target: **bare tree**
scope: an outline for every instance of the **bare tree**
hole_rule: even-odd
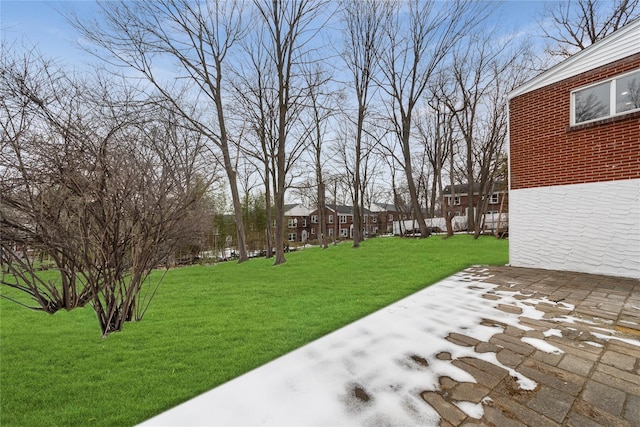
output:
[[[460,39],[471,30],[474,24],[483,17],[482,6],[477,7],[470,2],[459,0],[447,2],[411,0],[407,4],[407,9],[395,6],[395,16],[386,30],[390,43],[382,58],[382,71],[384,75],[382,86],[388,97],[390,117],[401,148],[403,164],[413,211],[419,225],[421,237],[427,237],[430,233],[425,221],[423,210],[418,198],[412,162],[411,138],[414,113],[418,102],[423,95],[429,81],[437,68]]]
[[[245,118],[247,125],[258,140],[258,144],[245,144],[243,148],[244,153],[260,164],[259,171],[264,184],[266,217],[265,219],[266,258],[273,257],[274,242],[272,212],[272,189],[277,185],[275,172],[276,168],[277,134],[278,102],[275,86],[275,74],[272,63],[266,50],[262,48],[264,35],[261,31],[252,38],[243,42],[246,62],[235,70],[236,76],[233,83],[240,110],[236,112]]]
[[[306,0],[273,1],[263,0],[253,0],[266,33],[262,47],[267,52],[276,75],[275,86],[277,93],[277,132],[274,173],[276,178],[273,190],[276,214],[275,255],[275,265],[286,262],[284,254],[284,204],[287,185],[287,174],[295,161],[302,152],[301,137],[296,145],[287,150],[289,136],[301,107],[301,101],[306,95],[303,85],[300,80],[300,65],[309,58],[312,48],[310,41],[321,26],[317,21],[326,8],[326,2]]]
[[[543,18],[539,24],[544,35],[548,40],[546,51],[550,54],[561,58],[565,58],[585,48],[634,20],[640,17],[640,0],[565,0],[546,4]]]
[[[309,119],[308,130],[309,145],[312,157],[312,163],[315,176],[316,198],[316,206],[318,210],[318,243],[323,248],[328,248],[328,232],[326,224],[326,184],[323,171],[325,161],[323,148],[326,144],[327,136],[329,132],[328,125],[330,121],[339,109],[338,104],[345,99],[340,91],[330,91],[327,86],[330,81],[330,73],[319,64],[312,64],[305,72],[306,85],[308,92],[308,113]]]
[[[378,65],[384,38],[383,30],[389,9],[383,2],[371,1],[350,0],[343,3],[343,19],[345,27],[344,34],[345,46],[342,56],[350,72],[352,81],[352,87],[355,92],[357,105],[357,111],[355,123],[355,157],[353,175],[353,224],[354,228],[353,247],[358,247],[362,238],[362,224],[363,216],[360,205],[364,196],[361,191],[361,171],[363,134],[369,106],[374,89],[375,75]]]
[[[147,0],[136,2],[111,2],[99,3],[103,21],[86,22],[78,18],[72,18],[72,22],[88,40],[108,53],[109,57],[99,52],[96,53],[108,62],[123,65],[140,73],[189,124],[192,128],[208,138],[221,153],[222,160],[229,182],[235,218],[240,263],[248,259],[242,215],[242,205],[237,187],[236,170],[225,114],[224,65],[232,48],[243,35],[242,14],[242,2],[218,0],[203,3],[186,0]],[[163,78],[163,59],[177,63],[183,74],[178,74],[177,78]],[[195,114],[204,110],[207,114]],[[216,117],[213,121],[209,119],[210,115]],[[181,86],[175,82],[185,82]]]
[[[426,110],[423,116],[419,118],[416,125],[420,136],[425,146],[425,154],[429,162],[433,175],[431,182],[430,195],[430,206],[429,213],[432,218],[436,216],[436,202],[438,201],[444,217],[448,219],[448,214],[445,210],[446,207],[441,197],[442,193],[442,173],[445,168],[446,162],[453,148],[453,134],[452,125],[453,115],[447,114],[446,107],[435,98],[429,101],[429,106],[431,111]],[[447,229],[449,232],[450,226],[450,221],[447,221]]]
[[[61,309],[68,310],[90,304],[96,312],[103,336],[121,329],[126,321],[142,319],[159,283],[148,281],[152,268],[167,262],[187,231],[184,219],[193,211],[206,187],[198,177],[198,156],[193,153],[202,149],[197,137],[180,135],[183,129],[149,102],[135,97],[114,80],[74,81],[62,70],[36,57],[16,58],[3,53],[0,77],[2,138],[3,144],[0,158],[2,206],[0,214],[0,253],[3,273],[0,283],[18,290],[29,299],[14,298],[14,301],[33,309],[53,313]],[[51,265],[57,274],[44,276],[37,271]]]
[[[444,73],[451,78],[449,87],[436,96],[440,102],[446,105],[464,142],[464,170],[467,183],[467,227],[477,239],[481,231],[482,218],[487,206],[488,197],[494,181],[498,158],[503,149],[507,134],[507,93],[523,81],[525,68],[518,62],[518,58],[527,56],[519,49],[509,50],[507,45],[499,45],[490,32],[470,36],[469,43],[456,49],[453,55],[453,60]],[[479,198],[478,204],[474,200],[474,195],[477,191]]]

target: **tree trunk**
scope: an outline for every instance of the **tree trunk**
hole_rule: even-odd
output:
[[[427,227],[423,212],[419,202],[412,169],[410,147],[409,142],[410,128],[411,124],[409,115],[403,120],[402,139],[402,144],[405,167],[404,166],[413,211],[420,230],[420,237],[422,238],[429,237],[430,233],[429,228]]]
[[[265,229],[266,239],[265,244],[266,254],[265,256],[267,259],[273,257],[273,252],[272,231],[271,192],[269,182],[269,172],[268,163],[265,162],[265,178],[264,182],[265,186]]]
[[[361,180],[360,175],[361,159],[362,134],[364,122],[364,107],[359,104],[356,134],[356,138],[354,174],[353,191],[353,225],[354,229],[353,238],[353,247],[358,248],[362,239],[362,217],[360,207],[360,194]]]
[[[322,175],[320,170],[318,170],[318,193],[317,197],[318,201],[317,207],[318,209],[318,240],[319,246],[324,249],[328,249],[328,241],[326,221],[326,210],[325,189],[325,185],[322,181]]]

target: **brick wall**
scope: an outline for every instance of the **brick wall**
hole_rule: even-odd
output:
[[[518,189],[559,185],[609,181],[640,178],[640,111],[570,128],[570,90],[610,78],[640,67],[640,53],[608,65],[510,99],[510,189]]]

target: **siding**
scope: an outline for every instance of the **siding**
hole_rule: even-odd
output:
[[[509,224],[510,242],[510,264],[514,266],[564,270],[636,278],[640,279],[640,179],[514,190],[511,194],[511,208]]]

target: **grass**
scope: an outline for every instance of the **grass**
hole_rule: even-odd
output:
[[[102,339],[94,312],[87,308],[52,315],[31,311],[0,297],[0,424],[4,426],[133,425],[174,406],[473,264],[504,264],[508,262],[507,242],[489,236],[474,240],[469,236],[462,235],[446,240],[435,237],[424,240],[389,238],[368,240],[356,251],[347,242],[325,250],[314,248],[288,254],[286,264],[273,268],[271,260],[252,260],[240,265],[233,263],[175,269],[168,273],[143,321],[126,325],[123,331]],[[12,289],[0,289],[4,293],[10,294]]]

